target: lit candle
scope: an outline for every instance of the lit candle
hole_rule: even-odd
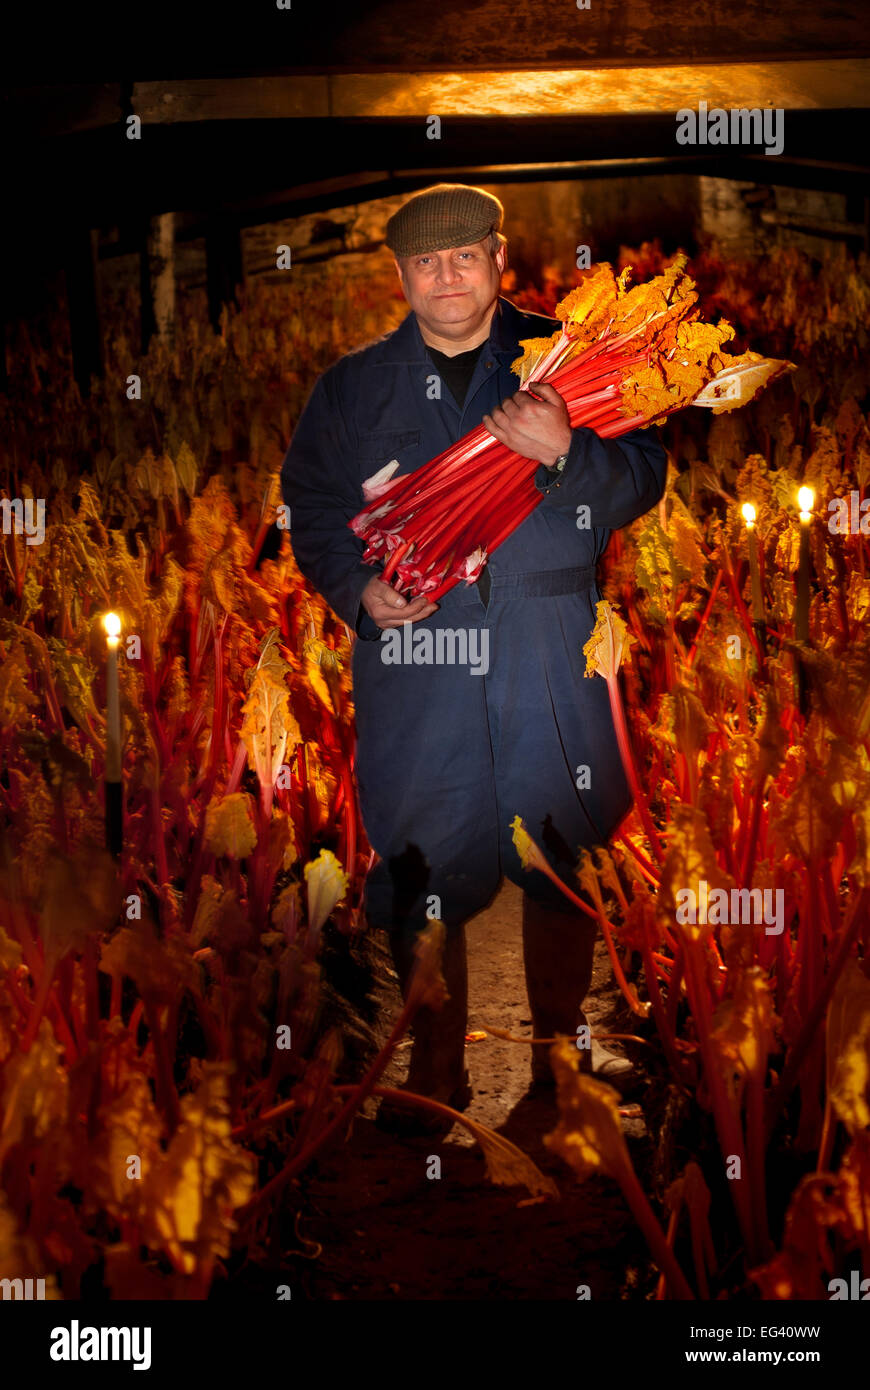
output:
[[[120,620],[117,614],[111,612],[105,616],[103,623],[107,636],[106,698],[107,702],[106,727],[105,780],[111,782],[119,782],[121,778],[121,738],[119,684],[117,652],[121,627]]]
[[[107,848],[115,855],[120,854],[122,839],[121,781],[122,777],[120,701],[119,694],[118,651],[121,623],[117,613],[107,613],[102,621],[107,634],[106,695],[105,803],[106,809],[106,819],[105,823]]]
[[[815,497],[812,489],[808,487],[801,487],[798,492],[798,500],[800,524],[800,540],[797,590],[794,623],[796,641],[808,642],[809,638],[808,616],[809,612],[809,548],[810,526]]]
[[[764,624],[765,618],[763,597],[758,560],[757,535],[755,529],[756,515],[756,509],[750,501],[742,505],[742,515],[746,525],[748,541],[748,549],[751,583],[751,605],[753,622],[757,624]]]

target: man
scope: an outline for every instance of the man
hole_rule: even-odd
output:
[[[468,1004],[464,922],[491,900],[504,874],[523,888],[523,958],[535,1037],[576,1034],[591,977],[595,928],[540,871],[524,872],[512,841],[511,821],[518,813],[560,877],[576,891],[577,848],[603,843],[631,806],[603,680],[586,678],[582,648],[593,626],[598,592],[595,569],[612,531],[648,511],[663,494],[667,457],[651,429],[606,442],[588,428],[571,429],[567,408],[553,386],[537,386],[538,401],[522,391],[509,365],[520,355],[519,339],[552,335],[559,322],[520,310],[498,294],[506,259],[502,203],[480,188],[441,183],[411,196],[388,221],[386,236],[410,310],[397,330],[339,360],[317,381],[298,424],[282,468],[282,492],[291,513],[291,540],[298,566],[357,635],[352,660],[358,738],[357,777],[363,823],[379,860],[366,880],[366,918],[387,931],[402,990],[407,992],[417,934],[434,915],[447,926],[443,968],[449,999],[440,1011],[419,1010],[406,1087],[464,1110],[472,1096],[463,1057]],[[542,496],[538,507],[493,554],[476,585],[459,584],[434,605],[424,597],[407,599],[362,561],[363,545],[347,525],[364,504],[362,482],[395,460],[399,476],[422,466],[480,423],[507,447],[540,464],[534,481]],[[416,648],[391,633],[406,624],[433,631],[429,657],[447,637],[478,661],[406,657]],[[617,1085],[629,1064],[594,1044],[581,1063]],[[435,1123],[382,1104],[378,1124],[402,1132],[435,1132]],[[533,1048],[532,1085],[552,1085],[547,1046]]]

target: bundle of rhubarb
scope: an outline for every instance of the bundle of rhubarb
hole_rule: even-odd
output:
[[[522,340],[523,354],[511,364],[523,390],[533,389],[535,382],[548,381],[566,401],[572,427],[587,426],[606,439],[658,422],[691,404],[711,407],[716,414],[745,404],[792,364],[747,352],[734,358],[721,350],[734,331],[725,320],[714,326],[700,320],[694,281],[685,273],[686,257],[680,254],[662,274],[629,290],[630,266],[617,277],[609,263],[601,263],[555,307],[563,326],[550,337]],[[363,484],[367,505],[349,524],[366,543],[364,562],[386,561],[382,578],[412,596],[426,595],[434,602],[461,580],[474,583],[490,555],[530,514],[543,498],[533,481],[540,464],[511,452],[480,425],[429,463],[393,481],[398,462],[393,461]]]

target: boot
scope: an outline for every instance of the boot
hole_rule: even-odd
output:
[[[441,969],[449,995],[441,1009],[419,1008],[411,1025],[412,1045],[408,1076],[401,1088],[434,1099],[461,1111],[466,1109],[472,1098],[469,1075],[464,1063],[465,1036],[467,1029],[467,963],[465,929],[464,924],[446,929]],[[425,1134],[433,1135],[446,1134],[453,1125],[449,1118],[401,1107],[384,1100],[377,1111],[376,1126],[388,1132],[404,1135]],[[415,960],[413,933],[389,932],[390,945],[403,997],[406,999]]]
[[[585,914],[567,905],[563,908],[538,903],[523,893],[523,946],[525,974],[534,1036],[551,1038],[560,1033],[576,1039],[578,1027],[588,1025],[582,1004],[591,984],[597,924]],[[591,1048],[579,1048],[581,1073],[593,1075],[620,1090],[627,1088],[634,1079],[633,1064],[593,1040]],[[550,1044],[539,1044],[532,1048],[532,1090],[547,1089],[555,1085],[549,1054]]]

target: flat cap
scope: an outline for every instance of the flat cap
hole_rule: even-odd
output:
[[[441,183],[416,193],[389,218],[386,227],[386,245],[398,257],[411,256],[452,247],[472,244],[483,240],[491,230],[500,228],[504,213],[503,205],[497,198],[480,188],[462,184]]]

